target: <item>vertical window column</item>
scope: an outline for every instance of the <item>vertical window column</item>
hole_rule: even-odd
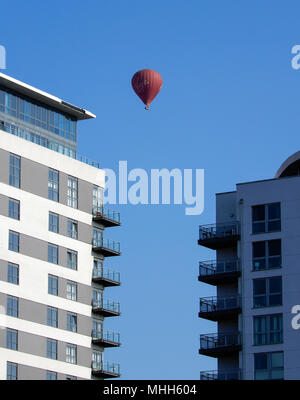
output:
[[[20,188],[20,181],[21,163],[21,158],[18,156],[14,154],[10,154],[9,165],[9,185],[19,188]]]
[[[67,198],[67,205],[74,208],[78,208],[78,179],[74,177],[70,176],[68,178]]]
[[[48,176],[48,198],[51,200],[58,202],[59,200],[59,172],[50,168],[49,167]]]

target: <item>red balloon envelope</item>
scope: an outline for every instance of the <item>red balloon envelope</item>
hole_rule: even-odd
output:
[[[149,69],[144,69],[136,72],[132,78],[132,86],[135,92],[140,98],[146,106],[145,108],[148,109],[150,104],[160,91],[162,84],[162,79],[159,73],[153,70]]]

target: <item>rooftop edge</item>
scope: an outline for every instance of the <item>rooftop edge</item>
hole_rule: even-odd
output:
[[[82,108],[76,106],[64,101],[57,97],[50,94],[11,77],[0,72],[0,84],[8,88],[38,101],[46,105],[53,107],[58,110],[62,112],[67,113],[72,116],[78,120],[83,120],[87,119],[96,118],[96,115]]]

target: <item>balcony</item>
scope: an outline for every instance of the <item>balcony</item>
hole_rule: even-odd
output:
[[[92,309],[93,313],[106,317],[118,316],[121,314],[120,311],[120,304],[117,302],[112,301],[108,300],[98,299],[100,300],[93,300],[92,305]]]
[[[240,263],[238,259],[233,260],[221,261],[215,261],[199,262],[199,273],[198,280],[212,285],[217,285],[221,283],[231,283],[236,281],[241,274]]]
[[[119,256],[121,254],[120,251],[120,243],[107,239],[102,239],[96,240],[98,239],[93,239],[92,245],[93,251],[104,256],[105,257],[115,256]]]
[[[97,362],[93,361],[92,364],[92,374],[93,376],[105,379],[106,378],[116,378],[120,377],[120,365],[117,363],[113,363],[105,361],[106,362]]]
[[[213,321],[217,321],[222,320],[231,319],[237,316],[241,311],[241,299],[239,295],[233,295],[235,296],[219,297],[214,297],[200,298],[200,306],[199,317]]]
[[[94,269],[93,271],[92,280],[94,283],[98,283],[104,286],[104,287],[115,286],[120,286],[120,274],[121,273],[107,269],[100,268],[102,269]]]
[[[93,330],[92,333],[92,343],[96,345],[99,345],[103,347],[119,347],[121,343],[120,342],[120,334],[115,332],[107,331],[97,331]]]
[[[240,369],[232,369],[234,370],[216,371],[204,371],[200,372],[200,380],[242,380],[242,370]]]
[[[220,357],[226,355],[231,355],[238,352],[242,349],[241,342],[241,336],[239,333],[225,334],[220,334],[214,333],[216,334],[200,335],[200,345],[199,354],[214,357]]]
[[[228,223],[218,224],[199,226],[199,237],[198,244],[205,247],[215,250],[220,248],[229,247],[233,247],[237,242],[240,239],[239,226],[238,222],[230,222]]]
[[[93,210],[93,220],[98,223],[100,223],[106,227],[110,227],[119,226],[121,225],[120,218],[120,213],[118,212],[113,211],[108,208],[102,206],[100,207],[95,207]]]
[[[21,126],[17,126],[17,124],[4,121],[0,119],[0,130],[4,130],[6,132],[49,149],[69,157],[89,165],[94,167],[100,169],[100,164],[84,156],[78,154],[75,150],[51,140],[45,137],[41,136],[39,130],[32,126],[30,132],[28,129]]]

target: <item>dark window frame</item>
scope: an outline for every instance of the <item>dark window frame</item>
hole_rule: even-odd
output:
[[[46,342],[47,346],[46,347],[46,354],[47,358],[48,358],[52,359],[57,360],[58,346],[58,341],[53,339],[49,339],[49,337]],[[53,356],[54,354],[54,358]]]
[[[6,348],[12,350],[18,351],[18,331],[14,329],[8,328],[6,330]]]
[[[9,163],[9,185],[18,188],[22,187],[21,186],[21,157],[15,154],[11,153],[10,152]]]
[[[270,203],[257,205],[252,206],[252,234],[268,233],[275,232],[280,232],[281,230],[281,203],[279,202],[274,202]],[[275,205],[279,205],[279,218],[269,218],[270,211],[270,207],[275,206]],[[264,219],[258,219],[254,220],[255,209],[259,209],[257,208],[264,208]],[[274,223],[279,223],[279,227],[274,229],[270,228],[271,224],[276,224]],[[262,230],[255,227],[262,226],[263,228]]]
[[[58,326],[58,309],[54,307],[48,306],[47,309],[47,326],[49,326],[57,328]],[[55,316],[54,318],[52,317]]]
[[[254,309],[271,307],[276,307],[281,306],[283,305],[282,298],[283,291],[282,288],[282,276],[273,276],[271,277],[259,278],[253,279],[253,307]],[[261,282],[265,280],[265,292],[263,293],[255,294],[255,283]],[[271,292],[271,282],[276,280],[275,279],[281,280],[280,281],[281,291],[279,292]],[[280,296],[281,301],[277,304],[271,304],[270,300],[271,296]],[[265,297],[265,302],[260,305],[259,302],[256,302],[258,298],[262,298]]]
[[[8,262],[7,267],[7,282],[17,285],[19,285],[19,265],[14,263]],[[17,273],[14,272],[16,269]]]
[[[50,243],[48,243],[48,262],[58,265],[59,249],[57,245]],[[56,254],[53,251],[55,248]]]
[[[52,275],[53,274],[48,274],[48,294],[49,294],[53,295],[58,296],[58,276]],[[53,282],[54,280],[56,283],[56,285],[49,284]]]
[[[10,251],[19,252],[20,250],[20,233],[10,230],[9,231],[9,239],[8,248]]]
[[[282,268],[282,240],[280,239],[270,239],[272,240],[256,241],[252,242],[252,270],[256,272],[258,271],[262,271],[274,269],[278,269]],[[276,255],[271,255],[270,257],[270,246],[276,242],[280,242],[280,254]],[[264,257],[256,257],[254,256],[255,250],[255,246],[262,245],[264,242]],[[275,258],[280,259],[279,265],[280,263],[280,266],[272,266],[272,259],[274,262]],[[257,263],[257,266],[254,264]]]
[[[285,378],[283,377],[277,378],[272,378],[272,373],[276,371],[282,371],[284,377],[284,353],[283,351],[274,351],[272,352],[271,352],[254,353],[254,380],[257,380],[256,375],[257,371],[265,371],[268,375],[266,379],[269,380],[281,380]],[[279,367],[272,367],[272,355],[275,354],[282,354],[283,358],[283,365]],[[266,364],[267,368],[257,368],[258,358],[263,356],[267,357],[266,358]]]
[[[275,313],[277,314],[257,315],[253,316],[253,345],[256,346],[268,345],[283,344],[283,313]],[[266,330],[256,331],[257,326],[256,321],[265,319],[264,325]],[[275,329],[273,328],[272,319],[279,318],[279,328]]]
[[[48,225],[48,230],[55,233],[59,233],[59,214],[54,213],[50,211],[49,210]]]
[[[18,380],[18,364],[10,362],[7,362],[7,380]],[[16,369],[15,370],[15,374],[13,376],[12,372],[12,368]]]
[[[8,200],[8,216],[13,219],[20,220],[20,201],[16,199],[10,198]]]
[[[19,316],[19,298],[17,297],[8,295],[7,297],[6,314],[13,317],[18,318]]]

